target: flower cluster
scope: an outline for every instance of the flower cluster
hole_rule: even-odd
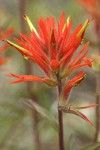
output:
[[[15,77],[20,78],[19,82],[30,81],[35,80],[40,82],[44,82],[48,84],[56,86],[55,85],[57,84],[57,80],[56,75],[59,73],[60,78],[62,79],[67,77],[75,70],[83,66],[87,66],[91,67],[91,62],[93,62],[86,57],[88,51],[87,48],[89,43],[87,42],[77,55],[73,59],[73,56],[81,43],[83,39],[85,30],[88,25],[90,21],[91,20],[87,20],[84,25],[80,24],[75,30],[72,34],[71,32],[72,24],[69,17],[68,17],[66,22],[65,20],[65,15],[63,12],[62,14],[59,22],[52,17],[50,17],[46,19],[44,19],[41,17],[38,23],[38,33],[27,16],[24,16],[29,25],[31,30],[30,37],[22,33],[19,33],[21,38],[20,39],[14,38],[14,40],[22,46],[20,46],[11,42],[12,41],[7,40],[7,43],[14,47],[28,60],[30,60],[39,65],[42,70],[44,71],[48,78],[44,78],[33,76],[17,76]],[[10,76],[14,76],[16,75],[10,74]],[[84,76],[84,73],[82,73],[82,76]]]
[[[14,47],[28,60],[30,60],[39,65],[42,70],[44,71],[47,76],[46,78],[44,77],[39,77],[31,75],[21,75],[9,74],[10,77],[14,77],[18,78],[18,80],[10,83],[16,83],[28,81],[34,81],[43,82],[53,86],[55,86],[58,84],[57,81],[57,77],[58,73],[60,79],[65,79],[75,70],[79,68],[84,66],[88,66],[91,67],[91,63],[92,61],[88,58],[86,56],[88,52],[87,48],[89,43],[87,42],[80,51],[73,59],[73,57],[77,49],[80,45],[83,39],[86,28],[91,20],[87,20],[84,25],[80,24],[75,30],[72,34],[71,32],[72,26],[72,22],[70,21],[70,17],[67,18],[67,21],[65,21],[65,15],[63,12],[62,14],[59,22],[52,17],[50,17],[46,19],[44,19],[41,17],[38,23],[38,33],[36,30],[30,20],[25,14],[24,18],[28,23],[31,30],[30,35],[30,37],[22,33],[19,33],[21,38],[20,39],[16,38],[13,39],[22,46],[20,46],[11,42],[11,41],[7,40],[7,43]],[[74,86],[78,84],[85,76],[84,72],[80,71],[76,76],[76,77],[67,83],[64,90],[68,88],[69,90]]]
[[[70,92],[72,88],[73,87],[77,85],[85,78],[85,74],[84,71],[79,71],[73,79],[69,79],[69,76],[76,70],[84,66],[88,66],[91,67],[92,65],[92,60],[91,60],[86,56],[88,52],[87,48],[89,43],[88,41],[79,52],[75,55],[75,53],[81,44],[83,40],[85,31],[91,20],[87,19],[84,25],[80,24],[72,33],[72,22],[69,16],[66,21],[65,14],[63,12],[60,18],[60,22],[52,17],[49,17],[45,19],[41,17],[39,21],[38,22],[38,30],[36,30],[29,18],[25,15],[24,14],[24,18],[27,22],[31,30],[30,35],[30,36],[25,35],[27,34],[19,33],[20,37],[20,39],[18,38],[14,38],[14,41],[19,44],[18,45],[8,40],[7,39],[7,43],[16,49],[22,54],[25,59],[32,61],[38,65],[39,65],[42,70],[43,70],[47,77],[40,77],[32,75],[18,75],[10,73],[8,76],[18,78],[18,80],[11,82],[11,84],[29,81],[33,81],[42,82],[47,84],[51,86],[58,86],[60,80],[62,83],[62,89],[60,95],[59,105],[60,107],[59,108],[63,110],[63,105],[65,110],[66,103]],[[79,112],[80,111],[73,111],[77,113],[75,114],[78,115],[85,120],[91,124],[86,117]],[[72,107],[69,107],[68,111],[71,110]],[[97,106],[95,103],[93,106]],[[89,108],[87,107],[89,106],[85,107],[83,108]],[[59,76],[59,80],[58,82],[58,78]]]

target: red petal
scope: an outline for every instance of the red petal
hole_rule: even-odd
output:
[[[92,65],[91,61],[87,58],[85,56],[83,60],[85,61],[85,64],[86,62],[88,66],[91,67],[92,67]]]
[[[60,20],[58,26],[58,35],[59,37],[62,32],[65,22],[65,13],[63,12],[60,18]]]
[[[58,59],[53,59],[51,62],[51,67],[54,72],[58,71],[60,67],[60,63],[59,63]]]
[[[74,70],[84,66],[87,66],[87,63],[83,63],[85,64],[80,64],[73,66],[69,69],[69,72],[75,71]]]
[[[59,106],[59,109],[64,112],[67,113],[75,114],[76,115],[80,117],[86,121],[89,125],[93,126],[92,122],[83,114],[77,110],[76,111],[76,107],[75,110],[72,106],[71,108],[72,104],[67,105],[69,106],[66,106],[62,105],[64,106]]]
[[[85,51],[89,44],[89,42],[87,42],[82,49],[76,56],[74,59],[70,64],[72,65],[76,63],[76,62],[79,58],[81,54]]]
[[[10,28],[6,33],[1,36],[0,37],[1,41],[2,40],[9,37],[13,32],[13,28]]]
[[[27,46],[28,49],[30,45],[31,48],[30,50],[32,51],[30,52],[37,51],[38,53],[43,59],[46,63],[50,64],[49,58],[48,58],[42,49],[40,45],[39,47],[39,43],[38,45],[35,41],[24,34],[20,33],[21,37],[26,41],[22,43],[19,44],[23,44],[24,47],[25,43],[28,43]],[[16,40],[16,39],[15,38],[15,40]],[[20,41],[19,40],[19,42],[20,42]]]
[[[71,112],[72,112],[76,115],[80,117],[86,121],[89,125],[93,126],[93,124],[85,115],[80,112],[76,110],[71,110]]]
[[[75,86],[79,84],[80,84],[80,83],[85,77],[85,73],[82,71],[80,71],[74,78],[68,81],[68,82],[62,91],[62,92],[60,96],[60,102],[58,103],[63,104],[61,103],[65,104],[66,104],[66,103],[68,99],[69,94],[73,86]]]
[[[74,107],[79,110],[81,109],[84,109],[96,107],[100,106],[100,104],[92,104],[92,105],[80,107]]]
[[[32,81],[43,82],[47,84],[52,86],[56,85],[56,82],[51,80],[48,78],[39,77],[31,75],[20,75],[12,74],[8,74],[7,76],[11,77],[15,77],[20,79],[9,83],[12,84],[23,82]]]
[[[53,58],[54,60],[57,54],[56,47],[56,42],[57,44],[55,37],[55,30],[53,29],[51,30],[50,43],[50,57],[51,61]]]
[[[41,17],[39,23],[38,21],[38,25],[43,35],[43,36],[45,43],[46,47],[50,46],[47,44],[49,44],[48,39],[49,39],[48,34],[47,27],[44,19]]]

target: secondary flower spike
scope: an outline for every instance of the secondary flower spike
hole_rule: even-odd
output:
[[[96,24],[100,23],[100,0],[74,0],[77,2],[84,6],[84,7],[89,14],[94,18]]]
[[[86,29],[89,24],[90,20],[88,19],[83,26],[81,23],[74,31],[75,32],[71,33],[72,26],[72,22],[69,16],[66,21],[65,17],[65,13],[62,13],[61,18],[60,16],[60,21],[57,20],[52,17],[49,17],[45,19],[41,17],[39,21],[38,22],[38,29],[36,30],[32,23],[28,17],[29,16],[24,15],[24,17],[27,22],[29,26],[31,31],[29,36],[25,35],[27,34],[19,33],[21,39],[15,38],[14,37],[14,41],[20,45],[18,45],[8,40],[7,41],[8,44],[12,46],[20,52],[23,56],[25,58],[32,61],[40,66],[40,67],[45,73],[49,79],[49,82],[53,83],[57,83],[57,79],[56,75],[59,74],[60,78],[62,79],[67,77],[75,70],[83,66],[87,66],[91,67],[91,63],[93,62],[86,57],[88,50],[87,51],[88,43],[85,44],[85,45],[80,51],[74,59],[73,56],[77,49],[80,45],[84,37],[84,34]],[[26,81],[30,81],[30,77],[29,79],[27,75],[26,77]],[[22,80],[21,78],[21,82],[25,82],[24,77]],[[11,77],[16,77],[12,73]],[[42,79],[44,78],[40,78],[43,80],[40,80],[44,82],[46,81]],[[34,81],[35,78],[32,78],[32,80]],[[19,78],[20,80],[20,75]],[[58,84],[53,84],[56,85]]]
[[[9,37],[13,32],[13,29],[11,28],[9,29],[4,33],[2,28],[0,28],[0,41],[4,40],[4,39]],[[4,45],[0,46],[0,53],[1,53],[7,49],[8,45],[6,44],[2,44]],[[0,57],[0,66],[6,63],[8,60],[9,59]]]

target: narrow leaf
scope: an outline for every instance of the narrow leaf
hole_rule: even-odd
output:
[[[25,100],[27,99],[21,99],[22,103],[23,103],[29,107],[30,108],[35,110],[36,111],[45,118],[49,120],[54,126],[57,130],[57,128],[58,124],[56,118],[52,116],[54,115],[50,113],[52,112],[50,112],[41,106],[30,99]]]
[[[83,109],[91,108],[95,107],[100,106],[100,104],[92,104],[92,105],[80,107],[76,107],[74,108],[78,110]]]
[[[93,126],[92,122],[83,114],[76,109],[75,109],[72,107],[71,106],[73,105],[69,104],[68,106],[59,106],[59,109],[66,113],[71,113],[76,115],[85,120],[89,125]]]

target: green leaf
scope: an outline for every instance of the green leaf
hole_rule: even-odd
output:
[[[79,150],[94,150],[98,149],[99,150],[100,148],[100,142],[92,144],[91,144],[87,146],[86,146],[83,148]]]

